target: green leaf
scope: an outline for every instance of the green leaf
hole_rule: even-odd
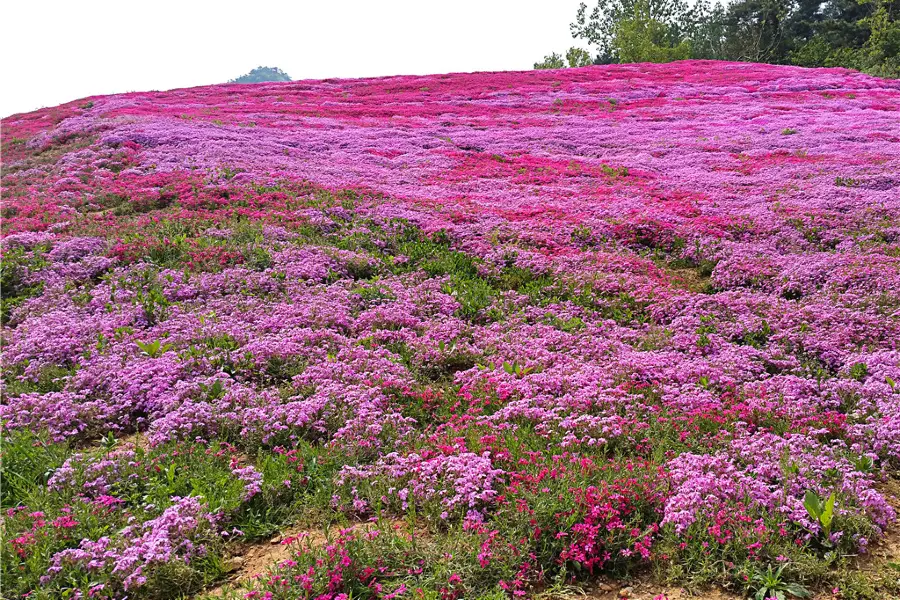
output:
[[[830,532],[833,516],[836,497],[834,492],[832,492],[825,504],[824,510],[821,513],[819,519],[821,523],[828,532]]]
[[[784,585],[784,590],[793,596],[800,598],[807,598],[812,596],[811,592],[801,585],[796,583],[790,583]]]
[[[823,511],[823,508],[820,500],[816,493],[812,490],[807,490],[804,497],[804,505],[808,513],[813,519],[818,520]]]

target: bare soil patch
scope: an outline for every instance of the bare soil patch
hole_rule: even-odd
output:
[[[376,523],[366,522],[352,524],[346,527],[336,526],[319,530],[298,526],[288,528],[264,542],[243,544],[234,548],[230,557],[226,561],[226,566],[231,570],[227,580],[219,584],[216,588],[204,593],[205,597],[221,597],[228,588],[237,586],[264,574],[271,568],[290,558],[302,549],[322,547],[331,539],[335,539],[341,531],[365,532],[378,527]],[[388,521],[389,525],[394,528],[406,526],[404,521]]]

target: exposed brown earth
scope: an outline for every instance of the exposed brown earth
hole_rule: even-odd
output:
[[[367,531],[377,526],[373,523],[358,523],[343,527],[336,526],[325,529],[312,529],[301,527],[291,527],[274,536],[267,542],[241,545],[235,548],[230,559],[226,559],[226,566],[231,570],[228,579],[204,595],[211,597],[221,597],[228,589],[249,581],[263,574],[269,569],[288,559],[302,548],[313,548],[323,546],[336,537],[340,531]],[[396,529],[405,525],[404,521],[388,521]]]

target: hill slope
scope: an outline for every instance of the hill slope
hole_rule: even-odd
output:
[[[3,120],[4,508],[13,508],[5,523],[3,578],[9,598],[39,589],[53,598],[76,586],[99,597],[170,597],[219,583],[233,563],[222,560],[290,525],[316,539],[276,573],[247,586],[292,597],[399,596],[421,587],[422,597],[471,598],[536,593],[554,582],[591,585],[599,572],[660,578],[757,589],[767,568],[786,564],[781,581],[879,599],[898,590],[884,562],[854,558],[891,539],[900,438],[900,84],[841,70],[704,62],[541,71],[234,85],[96,97]],[[318,523],[348,524],[377,517],[377,523],[349,528],[326,548]]]

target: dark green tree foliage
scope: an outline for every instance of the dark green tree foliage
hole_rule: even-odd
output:
[[[265,67],[261,66],[251,70],[249,73],[235,79],[229,81],[228,83],[249,83],[272,82],[292,81],[291,77],[286,73],[277,67]]]
[[[814,66],[843,66],[886,77],[900,77],[900,24],[896,21],[900,8],[900,0],[737,0],[727,4],[703,0],[690,4],[684,0],[599,0],[592,10],[582,3],[570,28],[573,36],[598,48],[596,63],[634,62],[662,62],[684,58],[714,59]]]
[[[856,69],[883,77],[900,77],[900,24],[896,19],[900,6],[900,2],[855,2],[851,0],[836,0],[825,5],[822,19],[813,23],[807,43],[794,49],[788,57],[793,64],[805,66],[842,66]]]

